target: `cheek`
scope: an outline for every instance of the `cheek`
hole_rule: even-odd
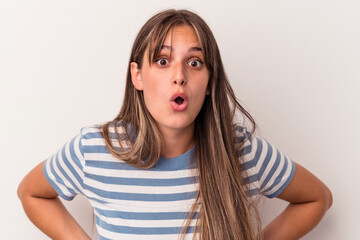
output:
[[[199,112],[202,106],[207,93],[207,80],[203,81],[197,85],[193,87],[192,91],[193,93],[193,101],[195,104],[197,112],[198,110]]]
[[[151,108],[155,108],[159,106],[157,105],[164,101],[164,99],[167,99],[167,94],[169,94],[169,90],[167,84],[165,84],[163,80],[159,75],[155,76],[148,75],[144,80],[143,78],[143,87],[144,99],[148,109]]]
[[[197,96],[196,103],[197,107],[197,111],[201,111],[200,110],[204,102],[206,95],[205,96],[205,91],[204,89],[204,94],[200,94]]]

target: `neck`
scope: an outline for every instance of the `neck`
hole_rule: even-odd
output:
[[[162,135],[164,141],[164,145],[162,147],[161,155],[166,158],[172,158],[180,155],[190,150],[194,143],[194,123],[184,129],[164,129],[160,128],[160,131]]]

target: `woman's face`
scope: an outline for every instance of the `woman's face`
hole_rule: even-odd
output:
[[[138,70],[136,62],[131,63],[131,71],[133,83],[136,89],[143,91],[144,98],[147,109],[156,121],[161,132],[169,130],[180,130],[193,129],[194,125],[194,120],[198,114],[203,104],[205,97],[208,92],[209,71],[205,65],[203,53],[196,35],[193,29],[187,25],[182,25],[176,27],[168,33],[162,46],[159,54],[149,66],[147,52],[143,58],[142,68]]]

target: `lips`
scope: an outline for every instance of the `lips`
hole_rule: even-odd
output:
[[[176,93],[170,98],[171,102],[170,104],[171,106],[174,111],[184,111],[186,108],[188,104],[188,99],[186,94],[184,93]]]

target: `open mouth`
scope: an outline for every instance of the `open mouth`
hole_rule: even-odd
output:
[[[177,97],[174,101],[179,105],[181,105],[184,101],[184,99],[180,97]]]
[[[184,93],[174,93],[170,100],[171,101],[170,105],[173,110],[177,112],[181,112],[186,110],[188,105],[189,104],[187,95]]]

